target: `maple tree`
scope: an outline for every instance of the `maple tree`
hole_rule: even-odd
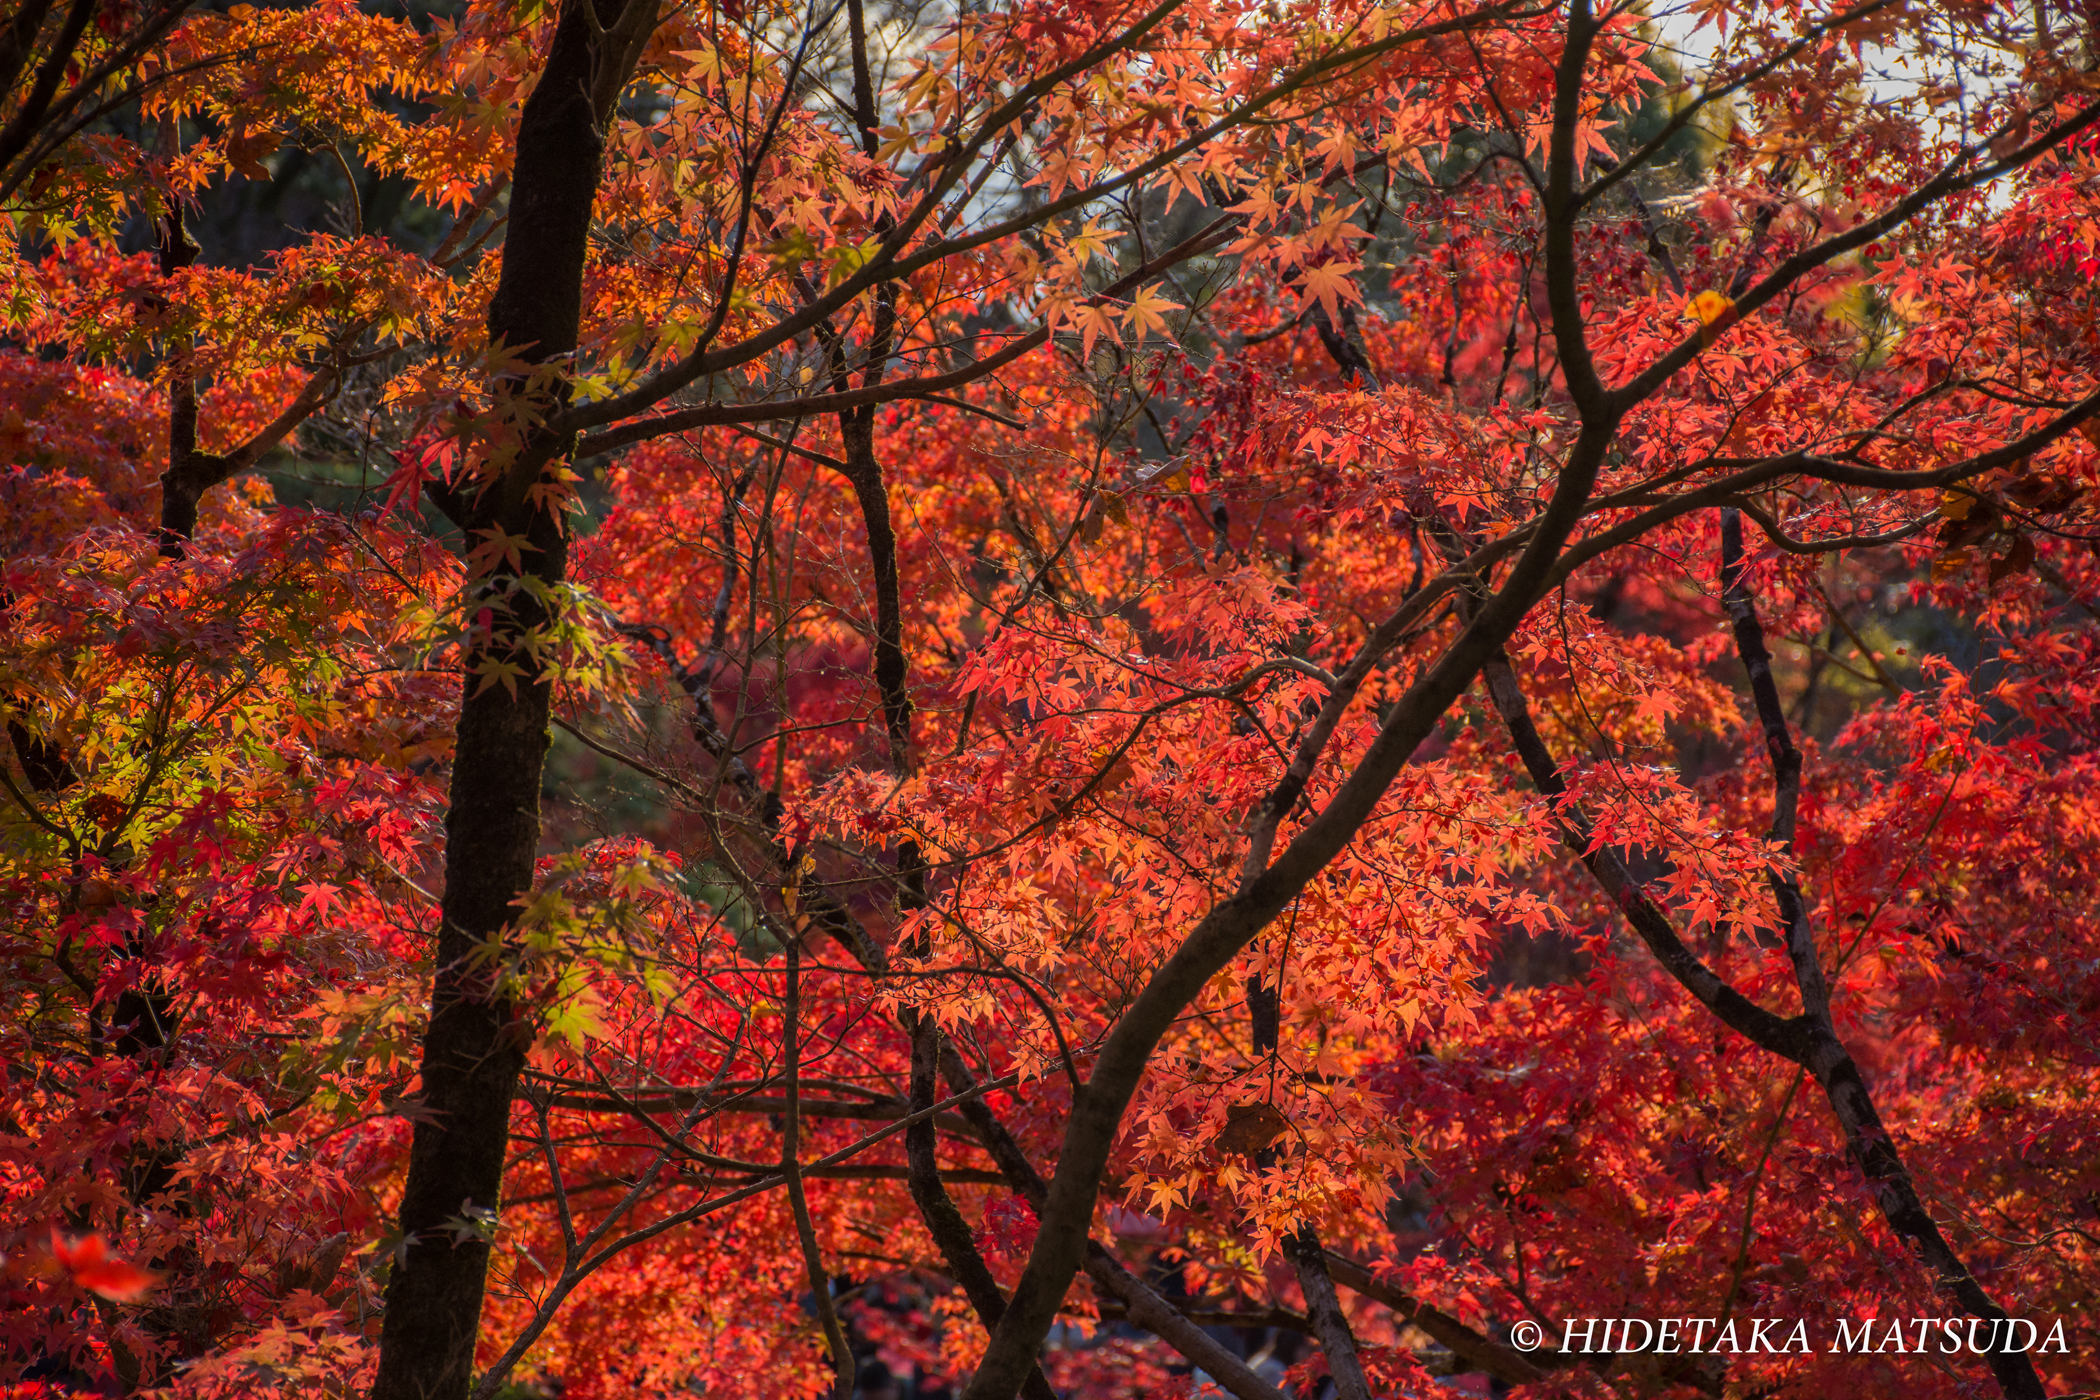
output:
[[[9,222],[0,423],[6,477],[0,879],[7,910],[0,1386],[186,1395],[827,1394],[1105,1395],[1802,1394],[2045,1395],[2093,1387],[2100,1238],[2093,716],[2100,682],[2100,383],[2095,382],[2100,116],[2090,15],[2037,5],[1369,3],[642,4],[200,7],[21,0],[0,30],[0,206]],[[1687,1317],[1871,1328],[1866,1351],[1558,1349],[1563,1319]],[[306,180],[341,195],[263,256],[231,254],[241,201]]]

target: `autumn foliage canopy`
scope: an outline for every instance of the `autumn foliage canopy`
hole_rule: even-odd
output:
[[[1884,0],[436,0],[3,0],[0,67],[0,1395],[1065,1398],[2063,1396],[2100,1382],[2100,11],[2066,4]],[[1694,1319],[1728,1346],[1563,1345],[1569,1320]]]

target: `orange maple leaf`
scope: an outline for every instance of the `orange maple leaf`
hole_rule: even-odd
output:
[[[1699,334],[1702,347],[1711,345],[1718,336],[1739,321],[1739,313],[1733,300],[1721,292],[1709,289],[1701,291],[1687,301],[1683,318],[1700,322]]]
[[[75,1284],[106,1299],[117,1302],[139,1301],[159,1283],[161,1275],[141,1268],[111,1253],[105,1240],[98,1233],[69,1239],[53,1225],[51,1235],[52,1255]]]

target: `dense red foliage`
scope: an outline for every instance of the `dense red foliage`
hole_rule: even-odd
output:
[[[598,5],[605,138],[571,353],[492,340],[523,107],[565,8],[476,4],[417,17],[327,0],[220,12],[98,10],[69,76],[124,113],[0,155],[8,298],[0,311],[0,706],[0,1392],[351,1395],[374,1383],[389,1275],[411,1257],[397,1224],[423,1100],[433,978],[458,977],[523,1056],[497,1205],[465,1199],[437,1242],[492,1249],[475,1353],[481,1395],[874,1395],[878,1364],[921,1396],[1421,1395],[2052,1395],[2100,1388],[2100,709],[2100,151],[2092,34],[2035,6],[1697,2],[1673,16],[1587,6],[1022,0],[962,12],[731,4],[653,11],[618,64]],[[466,842],[453,737],[462,702],[554,691],[536,869],[510,924],[439,967],[440,896]],[[216,256],[209,215],[302,152],[342,166],[346,221],[244,262]],[[1809,1351],[1560,1354],[1567,1318],[1801,1323]],[[1939,1343],[2011,1315],[2050,1340],[2016,1362]],[[472,523],[460,503],[502,497],[557,535]],[[5,119],[54,122],[7,72]]]

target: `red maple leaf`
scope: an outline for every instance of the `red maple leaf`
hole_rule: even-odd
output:
[[[70,1239],[53,1226],[51,1237],[53,1257],[75,1284],[106,1299],[117,1302],[135,1302],[146,1296],[160,1281],[161,1275],[141,1268],[111,1253],[105,1240],[98,1233]]]

